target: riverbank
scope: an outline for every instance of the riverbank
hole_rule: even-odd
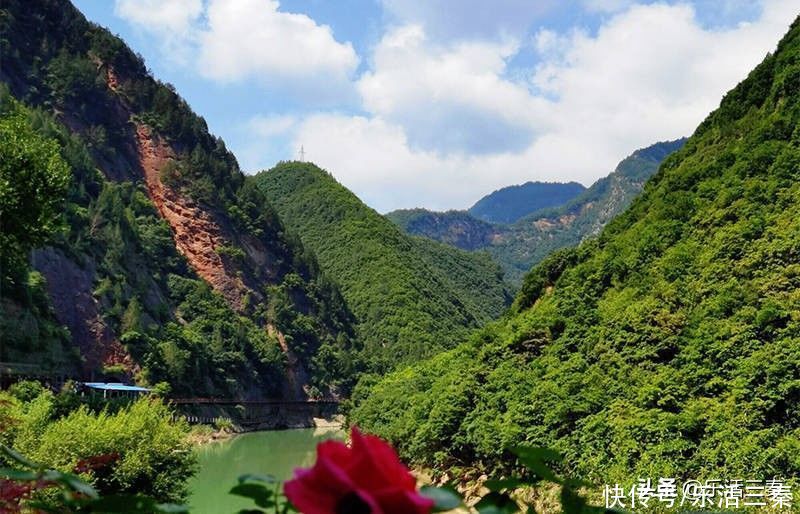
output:
[[[187,438],[190,443],[194,446],[201,446],[216,442],[228,440],[238,433],[227,428],[219,429],[209,425],[199,424],[197,425],[193,425]]]
[[[198,424],[192,426],[188,439],[193,446],[201,446],[216,442],[226,441],[240,434],[269,431],[286,430],[286,426],[275,426],[267,424],[253,425],[239,425],[227,420],[221,425]],[[345,422],[345,415],[337,414],[329,417],[312,417],[309,422],[299,426],[288,427],[292,429],[307,429],[340,430],[344,428]]]

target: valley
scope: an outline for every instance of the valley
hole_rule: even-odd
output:
[[[608,483],[631,490],[648,478],[773,480],[800,487],[800,88],[800,18],[784,20],[788,31],[755,68],[729,90],[688,137],[643,145],[612,167],[598,164],[588,181],[511,179],[463,210],[438,211],[420,207],[378,211],[393,193],[411,207],[407,184],[430,178],[449,203],[478,191],[468,178],[487,161],[512,177],[553,176],[540,162],[526,163],[521,175],[513,159],[539,156],[549,137],[534,133],[530,148],[516,148],[521,112],[493,124],[466,108],[456,117],[465,131],[492,130],[492,135],[442,131],[439,149],[426,140],[452,105],[438,96],[425,116],[372,95],[394,91],[378,67],[422,62],[425,47],[443,61],[482,47],[475,41],[449,45],[425,23],[392,28],[370,59],[359,60],[362,39],[347,47],[334,39],[331,27],[267,1],[250,16],[273,16],[339,50],[313,53],[349,66],[336,76],[362,97],[361,111],[312,110],[275,80],[254,85],[260,102],[281,101],[279,114],[239,119],[247,144],[230,130],[237,152],[209,127],[228,129],[212,108],[207,120],[194,110],[213,69],[205,69],[183,97],[132,48],[156,32],[115,33],[90,20],[109,9],[66,0],[5,0],[0,6],[0,493],[0,512],[304,512],[308,514],[513,513],[529,508],[571,514],[608,511]],[[166,9],[147,22],[160,31],[181,14],[168,47],[208,58],[220,24],[247,17],[223,10],[247,4],[198,2],[196,11]],[[484,94],[498,85],[485,74],[512,64],[514,44],[500,54],[424,69],[456,75],[475,63],[481,87],[456,89],[486,110],[501,105]],[[324,138],[394,137],[400,132],[406,153],[387,141],[341,160]],[[559,71],[552,66],[537,68],[536,87],[499,87],[511,100],[561,84],[540,74]],[[627,15],[689,7],[641,4],[598,21],[609,31]],[[231,78],[247,66],[274,66],[272,46],[253,59],[229,60]],[[546,95],[526,104],[525,115],[544,116],[560,99]],[[234,110],[242,85],[214,84],[229,94],[219,105]],[[568,43],[537,31],[537,52]],[[293,145],[300,147],[300,159],[272,159]],[[130,17],[131,2],[118,1],[112,15]],[[299,43],[286,37],[265,40],[279,49]],[[260,17],[249,31],[280,30]],[[330,78],[319,98],[343,87]],[[463,178],[448,175],[452,161],[463,166]],[[589,144],[575,164],[595,159]],[[397,56],[411,48],[420,53],[407,62]],[[382,176],[386,184],[386,197],[373,193]],[[237,31],[237,45],[253,34]],[[181,74],[189,64],[169,61]]]

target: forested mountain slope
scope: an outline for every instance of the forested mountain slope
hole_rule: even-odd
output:
[[[614,171],[567,201],[550,208],[538,209],[511,224],[490,223],[476,218],[466,211],[433,212],[424,209],[396,210],[385,215],[409,234],[422,236],[468,250],[487,250],[503,268],[509,281],[518,285],[529,269],[555,250],[576,245],[588,237],[596,236],[604,225],[627,207],[636,195],[641,191],[646,180],[654,174],[664,159],[683,145],[685,138],[673,141],[661,142],[636,151],[618,164]]]
[[[559,206],[569,201],[585,190],[584,186],[576,182],[563,183],[537,182],[532,182],[504,187],[485,196],[468,209],[469,214],[481,220],[494,223],[513,223],[523,217],[541,209]]]
[[[452,345],[472,329],[500,315],[508,305],[511,298],[498,266],[485,254],[472,254],[427,239],[408,237],[388,220],[366,205],[325,171],[309,163],[287,162],[256,175],[253,180],[266,195],[290,230],[298,234],[304,245],[315,253],[324,272],[341,285],[343,295],[358,321],[358,327],[368,355],[376,359],[379,369],[387,368],[396,362],[420,360]]]
[[[424,463],[502,467],[505,447],[523,441],[562,450],[571,471],[599,483],[630,482],[638,477],[798,477],[800,468],[800,20],[796,20],[778,47],[742,83],[729,92],[680,150],[668,157],[631,206],[603,229],[599,238],[552,255],[528,274],[510,315],[484,329],[464,344],[425,363],[393,373],[377,384],[352,412],[353,422],[394,442],[405,456]]]
[[[354,373],[349,358],[356,349],[351,317],[337,288],[321,274],[312,255],[285,233],[282,223],[262,194],[244,179],[233,156],[170,86],[153,80],[142,61],[121,40],[88,21],[67,0],[7,0],[0,7],[0,78],[15,98],[33,107],[27,108],[3,93],[3,113],[47,140],[56,141],[72,175],[65,207],[66,228],[56,241],[32,253],[33,270],[24,265],[3,269],[0,360],[40,367],[36,372],[61,372],[77,378],[137,378],[141,383],[170,382],[176,394],[231,397],[304,396],[309,386],[316,393],[348,383]],[[43,358],[66,346],[74,349],[70,358]]]

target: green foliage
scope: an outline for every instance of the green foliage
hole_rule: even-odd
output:
[[[21,402],[30,402],[44,392],[44,388],[38,381],[24,380],[12,384],[8,390],[9,394]]]
[[[2,286],[12,285],[25,268],[28,252],[46,241],[63,226],[62,208],[70,178],[69,168],[60,155],[57,143],[52,139],[40,136],[31,125],[28,111],[12,99],[5,88],[0,88],[0,178],[0,265]]]
[[[43,467],[69,473],[77,471],[101,494],[142,494],[164,501],[183,501],[186,496],[185,483],[194,471],[195,457],[187,441],[188,427],[184,422],[172,421],[171,411],[159,401],[145,398],[121,408],[113,414],[105,410],[93,412],[84,405],[66,412],[60,412],[55,396],[48,392],[43,392],[30,401],[22,402],[11,396],[0,393],[2,416],[12,420],[3,430],[3,443],[16,449]],[[107,462],[95,467],[86,463],[99,456],[108,456]],[[6,459],[1,459],[5,465],[14,464]]]
[[[498,268],[486,256],[472,255],[431,241],[406,236],[390,222],[368,207],[327,173],[311,164],[287,161],[253,178],[291,231],[299,235],[303,244],[315,253],[325,274],[335,279],[341,286],[343,295],[358,321],[358,330],[374,369],[387,369],[397,362],[419,360],[450,346],[469,329],[499,315],[509,302],[509,295]]]
[[[573,250],[556,253],[529,274],[514,309],[506,318],[485,328],[459,347],[418,365],[392,373],[365,392],[358,388],[351,420],[395,443],[403,455],[421,463],[447,466],[479,463],[486,468],[507,469],[503,448],[524,442],[558,449],[565,457],[564,468],[593,481],[629,483],[637,477],[800,476],[800,462],[793,456],[800,442],[800,287],[800,195],[800,90],[795,86],[800,52],[800,21],[796,21],[775,52],[725,98],[682,149],[667,159],[628,210],[608,224],[597,240],[590,241]]]

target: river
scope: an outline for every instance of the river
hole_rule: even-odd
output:
[[[308,467],[314,463],[316,444],[327,439],[344,439],[344,432],[337,429],[293,429],[291,430],[254,432],[237,436],[227,441],[212,443],[198,448],[199,470],[189,483],[190,498],[189,502],[192,514],[232,514],[243,508],[256,508],[252,501],[227,494],[231,487],[235,485],[239,476],[248,473],[270,474],[283,481],[290,478],[295,467]]]

